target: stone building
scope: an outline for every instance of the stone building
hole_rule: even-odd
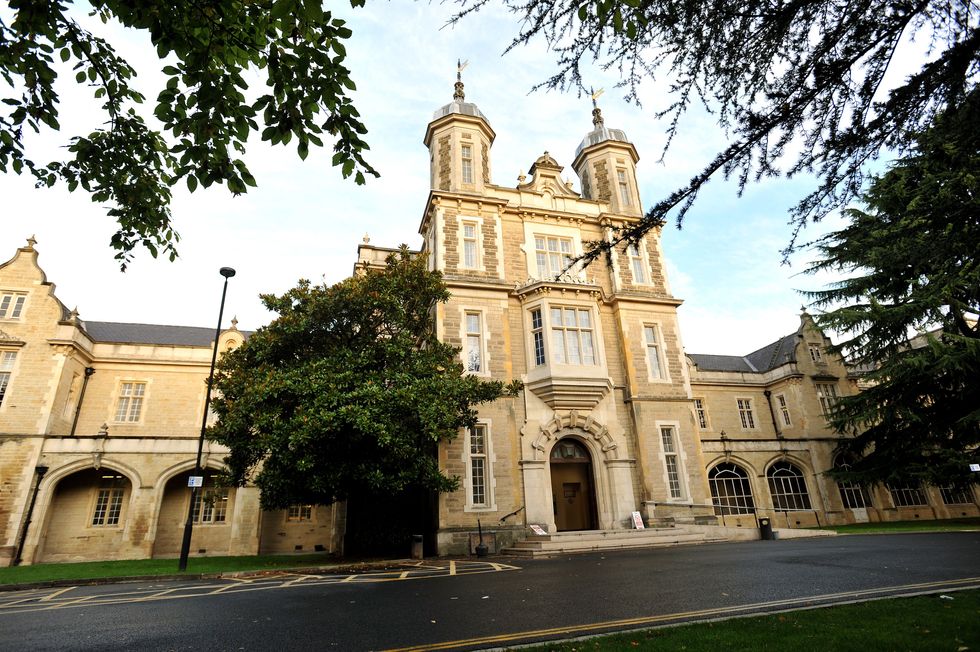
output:
[[[85,321],[59,301],[39,265],[33,238],[0,268],[0,567],[12,562],[19,552],[23,563],[177,556],[190,503],[188,476],[194,467],[215,331],[204,328]],[[231,555],[337,549],[344,528],[332,508],[299,505],[284,511],[264,512],[259,509],[257,489],[215,487],[213,476],[227,451],[207,441],[204,448],[205,488],[199,494],[191,549],[194,554]],[[246,336],[233,323],[219,338],[220,352],[239,346]]]
[[[563,176],[564,167],[545,151],[513,187],[494,184],[492,172],[494,128],[458,83],[454,101],[437,110],[423,137],[430,154],[431,187],[418,227],[430,266],[442,272],[453,297],[437,309],[438,337],[459,347],[466,372],[488,378],[523,380],[524,392],[480,408],[478,426],[439,448],[441,468],[462,479],[459,491],[439,496],[434,536],[440,554],[470,552],[479,520],[497,550],[524,537],[531,523],[552,532],[631,529],[635,512],[649,525],[752,530],[760,514],[787,528],[856,521],[940,518],[979,514],[976,493],[929,487],[877,487],[870,491],[832,481],[825,471],[848,462],[836,456],[837,440],[823,416],[839,397],[859,390],[857,382],[804,311],[798,331],[746,356],[686,354],[676,316],[682,302],[669,288],[658,229],[586,267],[569,265],[591,241],[612,239],[617,229],[641,219],[642,205],[635,174],[640,154],[623,131],[606,127],[599,109],[571,164],[581,192]],[[33,240],[0,268],[0,565],[14,558],[23,541],[23,562],[175,556],[190,499],[186,481],[194,461],[214,332],[207,329],[84,321],[60,303],[39,267]],[[261,512],[255,488],[218,488],[209,476],[191,549],[203,555],[342,549],[346,507],[297,506],[280,512]],[[379,267],[392,250],[363,243],[354,271]],[[233,323],[218,339],[222,352],[245,341]],[[205,466],[218,471],[225,450],[208,443]]]

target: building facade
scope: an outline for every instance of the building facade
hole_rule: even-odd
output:
[[[635,171],[640,155],[622,130],[606,128],[599,109],[571,164],[580,191],[563,175],[564,167],[545,151],[513,187],[494,184],[492,172],[494,129],[476,105],[465,101],[460,82],[453,102],[437,110],[425,133],[431,186],[419,229],[430,267],[442,273],[453,297],[437,309],[438,336],[459,347],[466,372],[488,378],[524,381],[525,391],[480,408],[479,425],[440,447],[440,466],[461,481],[459,491],[439,496],[436,538],[441,555],[472,552],[479,523],[496,550],[523,537],[532,523],[550,531],[630,529],[635,511],[650,525],[694,524],[754,528],[757,516],[768,515],[778,527],[800,527],[851,522],[979,515],[976,492],[927,487],[860,487],[835,483],[825,472],[848,461],[836,455],[838,439],[824,417],[839,397],[858,391],[857,382],[804,311],[798,330],[746,356],[687,354],[676,318],[682,301],[671,293],[657,229],[586,266],[569,264],[593,241],[607,241],[643,216]],[[20,556],[22,563],[176,556],[190,500],[187,479],[194,462],[214,333],[208,329],[85,321],[61,304],[39,266],[33,240],[0,267],[0,566]],[[255,487],[222,488],[212,479],[226,451],[210,442],[205,446],[206,486],[195,512],[194,554],[246,554],[321,550],[342,552],[346,507],[297,506],[278,512],[262,512]],[[381,266],[390,250],[364,242],[354,271]],[[233,325],[218,338],[221,352],[239,346],[247,336]]]

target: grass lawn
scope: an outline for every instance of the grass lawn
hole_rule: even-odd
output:
[[[177,574],[178,559],[158,559],[48,564],[0,568],[0,584],[15,584],[41,582],[53,580],[74,580],[151,575],[170,575]],[[187,573],[192,574],[305,567],[335,563],[337,559],[326,553],[321,554],[214,557],[189,558]]]
[[[850,524],[851,525],[825,526],[819,529],[833,530],[841,534],[862,534],[885,533],[953,531],[976,530],[980,529],[980,517],[940,520],[924,520]]]
[[[950,601],[938,595],[892,599],[757,617],[732,619],[727,621],[639,631],[558,644],[543,645],[525,649],[541,651],[582,652],[596,650],[739,650],[822,650],[867,652],[876,650],[951,651],[980,650],[980,591],[949,592]]]

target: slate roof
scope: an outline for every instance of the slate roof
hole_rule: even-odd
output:
[[[212,345],[214,338],[214,330],[210,328],[200,327],[89,321],[85,320],[84,325],[85,330],[94,341],[99,342],[137,344],[148,344],[207,347]]]
[[[756,373],[766,372],[784,364],[796,361],[795,353],[796,349],[797,333],[792,333],[745,356],[698,354],[688,354],[700,370],[709,371],[741,372]]]

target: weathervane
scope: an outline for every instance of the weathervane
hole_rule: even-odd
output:
[[[457,82],[456,80],[453,99],[457,102],[463,102],[465,98],[464,91],[464,86],[460,76],[462,72],[468,64],[468,60],[463,62],[458,59],[457,62]]]
[[[601,109],[597,106],[597,99],[604,93],[604,89],[601,88],[594,92],[590,87],[592,103],[594,108],[592,112],[593,116],[593,124],[597,129],[602,127],[604,123],[601,113]]]

